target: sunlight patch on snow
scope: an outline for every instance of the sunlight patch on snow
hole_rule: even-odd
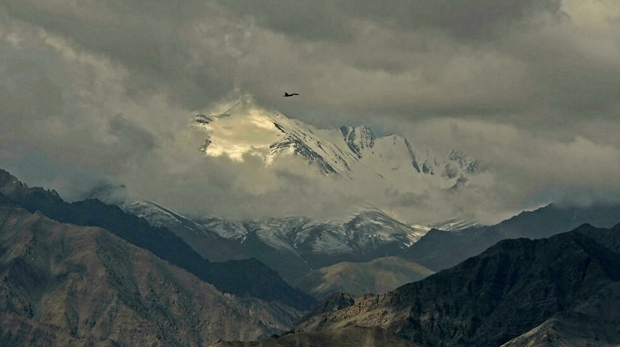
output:
[[[210,136],[211,143],[206,150],[206,155],[211,156],[227,156],[236,161],[242,161],[245,154],[262,156],[266,161],[269,150],[269,146],[280,138],[282,134],[275,126],[269,117],[257,110],[248,110],[247,113],[235,114],[225,117],[219,117],[214,119],[211,123],[204,126]]]

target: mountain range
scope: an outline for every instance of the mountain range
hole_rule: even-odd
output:
[[[400,257],[386,256],[400,253],[419,239],[427,231],[423,226],[412,227],[395,220],[380,211],[363,211],[353,216],[349,221],[317,222],[305,217],[274,218],[263,221],[233,222],[217,218],[204,219],[198,222],[153,202],[138,202],[123,206],[124,210],[146,219],[153,225],[171,230],[205,258],[225,260],[236,257],[240,259],[254,257],[275,270],[292,285],[319,299],[338,290],[361,294],[367,292],[380,293],[423,278],[434,272],[425,267]]]
[[[153,202],[137,202],[122,207],[127,211],[150,221],[153,225],[166,227],[183,239],[206,258],[213,254],[224,253],[234,258],[254,257],[277,271],[285,280],[292,281],[316,269],[336,264],[343,261],[356,262],[370,261],[376,258],[399,253],[416,242],[429,230],[422,226],[411,226],[398,221],[379,210],[370,210],[359,212],[345,221],[318,222],[307,217],[295,217],[273,218],[257,221],[235,222],[213,217],[207,217],[191,219]],[[212,252],[216,248],[226,252]]]
[[[599,227],[610,227],[619,222],[620,204],[604,204],[588,206],[563,206],[552,204],[530,211],[525,211],[495,225],[485,226],[459,224],[454,221],[447,221],[440,225],[455,230],[442,230],[420,225],[408,225],[393,218],[379,210],[367,210],[359,212],[344,221],[319,222],[303,216],[267,219],[257,221],[235,222],[213,217],[188,218],[155,203],[139,202],[122,208],[156,224],[171,229],[197,250],[203,247],[225,250],[228,256],[242,258],[255,257],[277,271],[283,278],[292,283],[318,269],[344,262],[367,262],[384,256],[399,256],[436,272],[451,267],[468,258],[478,254],[501,240],[525,237],[533,239],[548,237],[571,230],[586,222]]]
[[[312,297],[288,285],[276,272],[254,258],[221,262],[210,262],[201,256],[179,237],[167,229],[153,226],[146,221],[126,212],[114,205],[108,205],[98,200],[93,199],[69,203],[63,201],[57,193],[39,188],[30,188],[5,171],[0,169],[0,192],[10,201],[31,212],[39,211],[48,217],[63,223],[69,223],[82,226],[94,226],[103,228],[132,244],[150,251],[157,256],[188,271],[204,281],[212,284],[221,291],[241,296],[251,296],[269,301],[278,300],[287,305],[303,311],[308,309],[316,302]]]
[[[95,199],[66,203],[54,191],[28,187],[6,171],[0,171],[0,274],[4,279],[0,287],[0,342],[3,346],[32,345],[158,345],[280,346],[365,345],[424,346],[460,346],[617,345],[620,341],[620,310],[620,225],[605,228],[620,219],[617,206],[561,207],[552,205],[520,214],[494,226],[468,228],[456,231],[416,228],[399,222],[378,211],[362,211],[345,221],[324,223],[297,217],[238,223],[217,219],[191,219],[155,203],[134,204],[132,213],[145,216],[148,220],[127,212],[133,208],[112,206]],[[328,260],[330,251],[347,245],[352,251],[340,253],[346,257],[372,258],[365,262],[340,262],[311,270],[292,283],[324,300],[320,302],[283,281],[279,274],[252,256],[259,253],[248,240],[264,248],[265,254],[281,252],[273,259]],[[584,220],[593,221],[567,233],[560,233]],[[466,255],[492,242],[496,242],[478,255]],[[220,340],[257,340],[253,342],[216,342]],[[386,250],[400,257],[379,255]]]
[[[339,292],[327,298],[295,327],[293,335],[302,332],[301,339],[313,332],[337,334],[348,327],[384,329],[418,346],[614,346],[620,343],[620,333],[617,328],[620,323],[620,254],[614,251],[620,242],[620,224],[611,229],[599,229],[585,225],[574,231],[536,240],[522,239],[505,240],[451,268],[382,295],[355,298]],[[280,345],[258,341],[251,346]]]

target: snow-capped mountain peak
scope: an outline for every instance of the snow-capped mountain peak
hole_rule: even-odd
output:
[[[337,129],[319,129],[301,121],[288,118],[279,112],[265,109],[257,105],[251,97],[243,97],[222,112],[208,116],[203,114],[196,115],[192,125],[205,130],[206,138],[201,148],[205,154],[214,156],[227,155],[233,159],[242,160],[243,154],[261,155],[267,164],[272,162],[282,156],[296,156],[303,159],[320,172],[326,175],[335,175],[353,179],[371,174],[396,183],[414,180],[423,176],[438,176],[434,180],[440,181],[441,189],[447,189],[466,181],[467,176],[475,174],[478,168],[478,161],[470,158],[462,152],[454,150],[444,157],[433,156],[429,150],[423,151],[416,150],[405,137],[394,134],[376,137],[370,128],[363,126],[342,126]],[[421,184],[428,183],[425,178]]]

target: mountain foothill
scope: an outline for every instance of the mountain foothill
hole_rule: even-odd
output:
[[[54,191],[29,187],[4,170],[0,174],[0,346],[136,346],[547,346],[614,346],[620,343],[620,206],[564,207],[552,205],[520,214],[493,226],[471,226],[458,230],[431,229],[402,223],[377,210],[359,212],[347,220],[327,223],[299,217],[238,223],[211,217],[191,219],[152,201],[119,207],[94,199],[67,203]]]

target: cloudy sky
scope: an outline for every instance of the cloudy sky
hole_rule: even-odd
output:
[[[353,192],[328,185],[294,165],[268,170],[251,158],[241,162],[222,157],[206,159],[197,152],[201,139],[186,129],[196,111],[209,112],[242,95],[252,95],[263,106],[320,128],[365,124],[382,133],[399,133],[418,146],[428,146],[441,153],[455,147],[481,160],[494,176],[493,191],[462,200],[475,213],[486,211],[486,220],[554,201],[576,203],[617,200],[620,194],[620,3],[616,0],[435,0],[338,1],[242,0],[218,1],[59,0],[4,0],[0,5],[0,165],[27,183],[55,189],[71,201],[108,189],[135,199],[152,199],[185,212],[201,212],[233,218],[305,213],[319,215],[361,202],[372,204],[379,192]],[[301,97],[282,99],[283,91],[297,91]]]

